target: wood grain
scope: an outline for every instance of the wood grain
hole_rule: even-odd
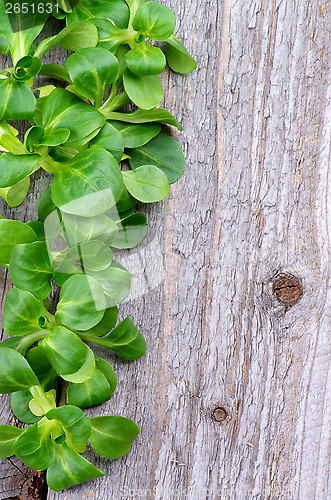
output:
[[[60,493],[48,492],[49,500],[112,499],[204,500],[208,498],[227,500],[260,500],[271,499],[322,500],[331,498],[330,472],[331,431],[330,308],[330,144],[331,122],[330,46],[331,6],[319,0],[231,0],[203,2],[199,0],[165,0],[178,17],[177,34],[198,61],[198,70],[187,77],[167,72],[161,77],[165,86],[164,106],[175,114],[185,129],[179,136],[173,129],[187,156],[187,172],[173,187],[167,200],[146,210],[150,228],[147,240],[140,248],[118,256],[136,275],[132,297],[120,309],[122,318],[128,313],[147,338],[148,353],[137,362],[126,362],[101,349],[96,351],[112,362],[118,377],[118,389],[109,403],[87,411],[88,415],[115,413],[134,419],[142,430],[128,456],[111,462],[87,452],[86,457],[106,471],[106,477]],[[304,294],[297,304],[287,308],[272,295],[272,281],[281,272],[292,273],[302,280]],[[229,417],[221,425],[211,417],[216,406],[225,408]]]

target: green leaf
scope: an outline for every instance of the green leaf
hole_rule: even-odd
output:
[[[16,9],[14,3],[9,4],[4,1],[0,2],[0,17],[1,21],[0,32],[0,36],[3,36],[8,43],[13,60],[15,64],[19,58],[24,55],[28,55],[30,47],[35,39],[42,29],[49,15],[44,8],[44,12],[38,12],[39,0],[28,0],[24,1],[25,9],[21,0],[15,4],[20,8]]]
[[[116,78],[119,66],[118,61],[115,56],[106,50],[101,48],[87,48],[79,51],[71,55],[66,62],[66,66],[73,82],[78,92],[91,100],[96,108],[101,106],[103,97],[106,90],[109,86]]]
[[[63,12],[68,13],[72,12],[72,9],[76,6],[79,1],[80,0],[58,0],[57,3],[60,8]]]
[[[15,349],[18,352],[23,356],[25,355],[27,349],[37,340],[36,335],[32,334],[33,335],[27,335],[11,337],[5,340],[0,343],[0,349],[5,348]],[[42,336],[42,332],[40,336],[39,338],[43,337]]]
[[[48,359],[50,363],[58,374],[64,378],[64,376],[76,373],[82,366],[85,360],[86,354],[86,346],[82,340],[78,338],[76,334],[63,327],[58,326],[54,327],[46,338],[39,342],[38,347]]]
[[[106,309],[104,316],[101,321],[101,322],[96,325],[90,329],[86,331],[86,333],[94,336],[101,337],[105,335],[111,331],[115,327],[118,317],[118,307],[114,306]]]
[[[11,253],[14,246],[18,244],[31,243],[37,240],[37,236],[33,230],[33,229],[21,222],[7,219],[0,219],[0,263],[1,267],[8,267]]]
[[[158,105],[163,100],[163,89],[161,81],[157,75],[141,76],[134,75],[129,69],[126,69],[123,76],[123,81],[125,90],[130,99],[139,107],[145,110],[148,110]]]
[[[32,127],[26,131],[24,138],[24,145],[26,149],[29,153],[33,153],[36,151],[36,147],[39,145],[40,141],[45,134],[43,127],[35,126]]]
[[[18,436],[24,431],[24,429],[18,428],[11,425],[0,425],[0,458],[6,458],[11,457],[14,453],[13,448],[13,444]]]
[[[63,165],[63,168],[55,173],[51,189],[53,202],[64,212],[78,215],[88,217],[99,215],[105,212],[118,201],[121,196],[123,189],[123,185],[122,174],[116,161],[112,155],[107,151],[97,147],[93,147],[79,153],[72,161]]]
[[[30,177],[27,177],[13,186],[12,187],[0,189],[0,195],[7,203],[11,207],[15,207],[21,204],[24,200],[28,192],[30,185]]]
[[[167,62],[170,68],[174,71],[182,74],[186,74],[190,73],[196,69],[197,63],[185,48],[184,46],[176,36],[172,34],[167,40],[165,51]]]
[[[60,128],[50,134],[45,134],[40,141],[39,145],[54,146],[52,147],[57,146],[66,142],[69,138],[71,133],[69,129],[65,128]]]
[[[26,358],[34,372],[37,376],[40,383],[44,389],[44,391],[49,391],[52,389],[58,390],[58,377],[56,372],[51,365],[40,348],[37,346],[27,350]]]
[[[48,411],[46,414],[47,419],[51,420],[54,419],[60,422],[67,431],[71,434],[72,438],[72,443],[75,445],[85,444],[89,437],[91,432],[91,425],[88,419],[81,409],[76,407],[77,406],[66,405]]]
[[[15,71],[13,72],[13,76],[16,80],[21,82],[25,82],[29,80],[38,74],[42,66],[42,61],[37,57],[25,56],[16,63],[15,67]]]
[[[184,130],[178,122],[169,111],[161,108],[154,108],[149,110],[143,110],[139,109],[135,111],[122,113],[116,112],[102,111],[105,117],[109,120],[113,120],[120,121],[128,123],[139,123],[158,122],[167,124],[175,126],[179,130]]]
[[[51,430],[49,422],[45,421],[41,426],[36,423],[24,430],[24,431],[15,441],[13,445],[13,449],[17,457],[29,467],[39,470],[44,470],[49,467],[55,458],[55,449],[50,436]]]
[[[31,174],[34,170],[38,161],[40,160],[40,155],[17,155],[6,153],[0,154],[0,187],[5,188],[13,186]]]
[[[101,271],[109,266],[113,259],[113,253],[107,245],[101,241],[96,241],[92,240],[78,244],[77,246],[70,248],[66,256],[66,258],[84,272],[84,270],[97,271]]]
[[[45,39],[39,43],[34,55],[40,58],[43,55],[55,45],[58,45],[66,50],[77,51],[85,48],[94,47],[98,42],[98,32],[94,24],[88,21],[81,21],[66,27],[56,35]]]
[[[103,214],[93,217],[82,217],[75,215],[64,213],[62,214],[63,236],[69,246],[73,246],[90,240],[98,240],[102,241],[108,245],[115,239],[118,233],[118,228],[112,219]],[[1,227],[1,221],[0,223],[0,229]]]
[[[89,276],[83,275],[76,275],[68,279],[64,284],[61,290],[60,297],[55,317],[67,327],[80,330],[87,330],[100,322],[104,314],[106,307],[106,303],[102,286],[96,280]]]
[[[106,379],[109,385],[111,390],[111,395],[115,392],[117,384],[117,378],[114,370],[112,366],[105,360],[99,357],[96,357],[96,369],[105,376]]]
[[[111,396],[116,389],[117,381],[115,373],[111,365],[106,361],[96,356],[96,370],[93,377],[84,383],[78,384],[70,383],[67,392],[67,401],[70,406],[70,404],[85,408],[104,403],[111,398]]]
[[[0,120],[18,120],[29,119],[33,117],[36,105],[36,100],[31,90],[25,82],[19,82],[12,78],[0,79]]]
[[[43,315],[44,311],[40,301],[33,295],[29,292],[18,288],[14,288],[9,290],[6,296],[3,317],[3,328],[8,335],[24,335],[40,329],[38,322],[38,317]]]
[[[56,206],[54,204],[52,200],[51,193],[51,187],[48,187],[42,194],[39,199],[38,206],[38,217],[41,222],[45,222],[46,218],[54,211],[56,210]]]
[[[138,212],[121,221],[119,233],[115,241],[111,244],[114,248],[123,249],[128,249],[133,248],[140,244],[145,238],[148,232],[148,228],[146,218],[144,214]]]
[[[37,423],[41,418],[40,416],[37,416],[32,413],[29,407],[29,404],[33,397],[28,389],[24,389],[19,391],[12,393],[11,398],[11,406],[13,414],[22,422],[29,424]]]
[[[176,20],[174,13],[169,8],[154,1],[148,1],[139,7],[134,17],[132,25],[133,29],[137,31],[145,36],[154,40],[163,41],[167,40],[172,34],[175,28]]]
[[[124,183],[130,194],[138,200],[147,203],[160,201],[168,196],[169,192],[169,182],[165,173],[157,167],[152,165],[146,165],[139,167],[132,171],[124,171],[122,172]]]
[[[122,135],[126,148],[134,148],[141,147],[152,139],[159,134],[161,130],[161,126],[157,123],[135,124],[131,124],[125,123],[118,121],[111,121],[110,124],[118,130]]]
[[[71,132],[67,143],[78,141],[86,137],[90,134],[103,126],[105,122],[103,115],[86,103],[85,103],[76,95],[62,88],[57,88],[47,97],[43,105],[42,114],[42,126],[45,128],[46,134],[50,135],[59,129],[67,129]]]
[[[139,358],[145,354],[146,350],[146,343],[143,336],[129,317],[127,317],[116,326],[108,336],[102,338],[102,345],[109,348],[122,357],[129,360],[134,360]]]
[[[121,197],[116,204],[117,213],[116,214],[120,219],[121,221],[121,216],[120,216],[123,212],[127,212],[135,207],[136,203],[136,200],[135,200],[124,186],[123,191]],[[114,216],[111,214],[116,212],[112,208],[109,213],[110,213],[110,216]]]
[[[178,143],[172,138],[161,132],[160,134],[142,147],[134,149],[127,149],[127,153],[129,156],[129,162],[132,170],[144,165],[154,165],[163,171],[167,175],[170,184],[173,183],[179,179],[184,171],[186,165],[184,153]]]
[[[4,394],[21,390],[39,384],[39,381],[27,362],[21,354],[10,348],[2,347],[0,350],[0,393]]]
[[[28,221],[25,225],[33,230],[36,235],[38,240],[41,241],[45,240],[44,228],[44,224],[43,223],[39,221],[34,220],[32,221]]]
[[[160,48],[151,46],[144,43],[136,44],[133,50],[129,51],[126,55],[126,59],[127,65],[130,71],[134,74],[139,76],[156,75],[161,73],[164,69],[166,64],[166,60],[164,55]]]
[[[114,22],[117,27],[122,28],[127,28],[129,17],[129,10],[124,0],[80,0],[71,13],[66,18],[68,25],[80,20],[94,18],[104,18],[109,19]]]
[[[80,383],[84,382],[92,377],[95,372],[95,356],[91,350],[88,346],[84,344],[85,346],[85,358],[84,362],[80,368],[77,372],[70,374],[65,375],[61,375],[63,379],[67,381],[76,383]]]
[[[117,295],[116,298],[116,302],[119,303],[127,298],[130,293],[131,287],[131,278],[127,283]],[[128,272],[129,272],[125,266],[124,266],[119,262],[115,260],[114,259],[110,267],[116,268],[123,271]]]
[[[102,416],[90,418],[92,429],[91,435],[89,441],[94,450],[101,456],[113,459],[119,458],[125,455],[130,449],[139,432],[139,427],[131,420],[127,418],[119,416]]]
[[[110,266],[108,268],[102,271],[96,272],[89,271],[89,276],[97,280],[102,287],[105,295],[106,305],[107,308],[114,307],[117,303],[121,301],[120,294],[131,281],[131,274],[126,270],[120,269],[116,267]],[[79,329],[83,330],[82,328]]]
[[[33,243],[16,245],[13,249],[10,257],[9,270],[12,281],[15,286],[31,292],[40,300],[45,299],[51,291],[51,285],[49,281],[53,274],[53,270],[49,258],[47,247],[45,241],[38,241]]]
[[[59,65],[53,64],[43,64],[41,69],[38,75],[47,76],[61,80],[70,84],[72,83],[68,72],[67,69]],[[40,100],[39,98],[38,101]]]
[[[98,134],[91,142],[91,146],[98,146],[107,150],[113,155],[117,162],[121,160],[124,150],[124,138],[114,125],[106,122]]]
[[[60,445],[55,444],[56,452],[56,456],[54,461],[47,470],[46,480],[49,487],[54,491],[60,491],[86,481],[92,480],[105,475],[103,471],[95,467],[77,453],[67,446],[65,442]]]

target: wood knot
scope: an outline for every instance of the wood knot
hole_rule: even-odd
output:
[[[274,295],[278,301],[285,305],[290,306],[295,304],[299,301],[303,294],[302,280],[298,277],[290,273],[281,273],[275,278],[273,282],[272,289]]]
[[[212,416],[215,421],[219,423],[220,423],[224,422],[227,418],[228,415],[226,410],[222,407],[216,407],[213,411]]]

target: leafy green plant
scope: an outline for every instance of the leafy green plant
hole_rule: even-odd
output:
[[[4,68],[0,75],[0,194],[12,208],[23,202],[30,185],[30,176],[40,168],[52,174],[51,186],[42,193],[38,206],[38,219],[25,223],[0,217],[0,265],[8,269],[14,286],[6,295],[3,316],[3,328],[8,337],[0,346],[0,393],[11,393],[11,405],[14,416],[29,426],[24,429],[0,425],[0,458],[15,455],[30,467],[47,471],[46,479],[49,487],[56,491],[102,476],[103,472],[82,457],[87,441],[100,456],[116,459],[128,452],[139,432],[137,425],[129,419],[116,415],[88,418],[82,409],[109,401],[117,386],[116,374],[108,361],[95,355],[90,345],[104,346],[126,360],[135,361],[146,352],[146,340],[128,316],[118,323],[118,304],[127,298],[130,292],[132,274],[115,258],[116,250],[132,249],[143,241],[148,230],[145,214],[136,211],[137,203],[159,202],[167,197],[170,184],[178,180],[185,170],[185,158],[178,143],[162,131],[164,123],[182,129],[175,117],[165,109],[155,108],[164,96],[159,76],[167,62],[174,71],[188,74],[197,64],[174,34],[176,20],[171,10],[155,1],[133,0],[72,0],[50,1],[43,10],[35,0],[16,3],[12,8],[0,0],[0,52],[11,55],[13,67]],[[51,14],[66,21],[67,27],[36,45],[35,40]],[[42,56],[55,45],[71,50],[65,66],[43,64]],[[51,85],[33,88],[36,75],[47,75],[66,83],[64,88]],[[8,120],[28,120],[29,127],[22,140]],[[68,382],[66,404],[58,406],[61,381]],[[53,286],[60,287],[58,303],[51,306],[49,298]],[[165,53],[150,41],[166,41]],[[139,108],[132,111],[125,108],[131,102]]]

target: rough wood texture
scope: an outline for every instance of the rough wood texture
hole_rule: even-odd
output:
[[[147,338],[148,354],[138,362],[125,362],[101,350],[113,364],[118,375],[118,389],[110,402],[86,413],[92,415],[115,413],[132,418],[141,426],[141,433],[128,456],[109,462],[88,452],[86,456],[108,473],[105,478],[59,493],[49,492],[49,500],[114,499],[202,500],[207,499],[255,500],[276,499],[318,500],[331,498],[329,468],[331,443],[330,382],[330,179],[331,86],[330,82],[331,6],[319,0],[211,0],[165,0],[178,16],[177,34],[198,61],[199,71],[185,77],[167,72],[162,78],[166,88],[164,105],[173,112],[185,128],[179,139],[187,155],[188,168],[182,179],[172,187],[169,199],[146,211],[151,229],[145,245],[120,258],[137,275],[131,301],[121,307],[121,315],[130,314]],[[272,283],[280,272],[292,273],[302,280],[304,295],[291,308],[278,302],[272,294]],[[220,424],[212,418],[215,407],[225,408],[228,418]]]

